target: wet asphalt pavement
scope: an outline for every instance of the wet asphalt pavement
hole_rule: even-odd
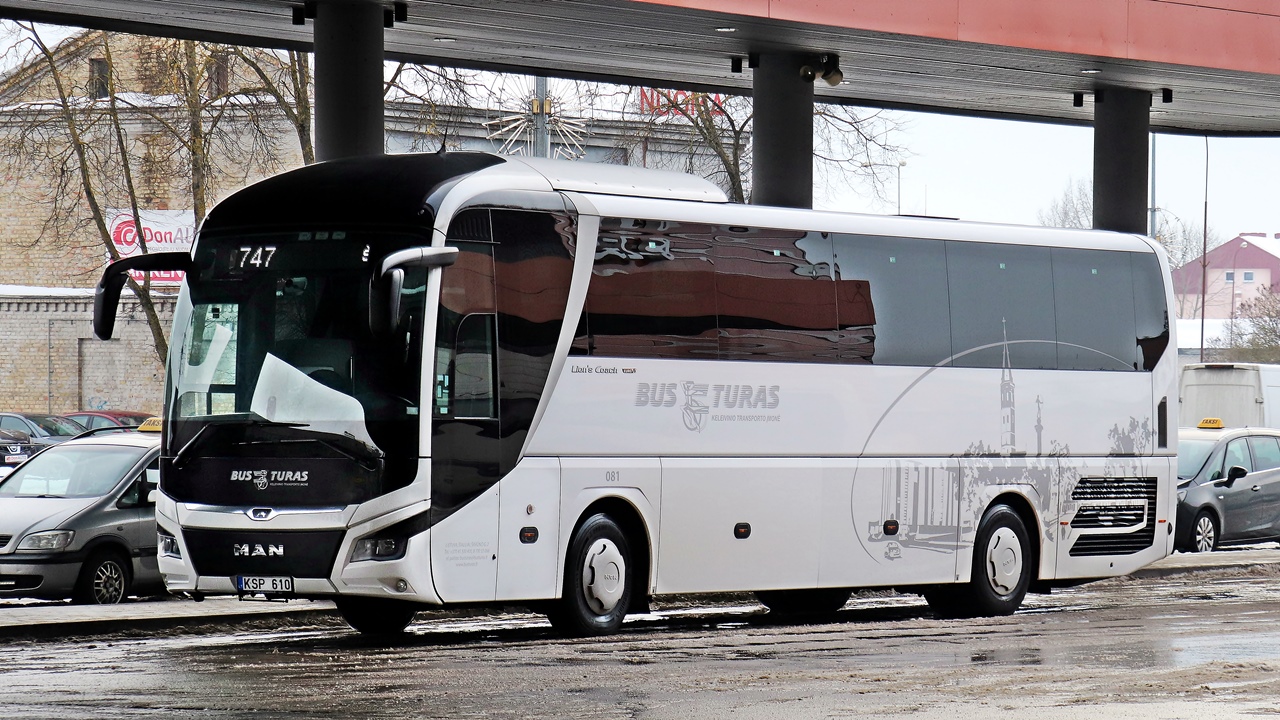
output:
[[[329,612],[284,612],[242,617],[232,626],[184,620],[164,626],[120,626],[78,637],[9,638],[0,657],[0,715],[6,718],[551,718],[943,718],[1034,717],[1038,720],[1062,718],[1228,718],[1280,716],[1280,563],[1228,563],[1219,563],[1104,581],[1029,599],[1012,617],[964,621],[935,619],[919,597],[882,592],[857,595],[841,612],[819,619],[787,622],[773,618],[746,596],[715,598],[713,603],[655,605],[656,614],[634,618],[619,636],[564,641],[538,616],[516,613],[491,615],[421,614],[406,637],[391,643],[374,643],[350,631]]]

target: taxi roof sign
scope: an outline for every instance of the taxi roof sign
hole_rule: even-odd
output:
[[[1200,421],[1197,427],[1203,429],[1222,429],[1224,426],[1222,419],[1214,417],[1206,417]]]
[[[137,427],[137,431],[142,432],[161,432],[162,428],[162,419],[159,417],[150,417],[144,421]]]

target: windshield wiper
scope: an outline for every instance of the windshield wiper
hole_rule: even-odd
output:
[[[262,419],[251,419],[247,420],[240,418],[233,420],[205,423],[195,434],[173,457],[172,462],[174,467],[180,468],[184,463],[186,454],[195,446],[207,430],[215,426],[242,425],[261,427],[287,427],[294,428],[307,426],[307,423],[291,423],[275,422]]]

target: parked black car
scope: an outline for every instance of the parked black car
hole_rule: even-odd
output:
[[[1177,547],[1185,551],[1204,552],[1226,545],[1280,540],[1280,430],[1258,427],[1223,429],[1211,419],[1206,419],[1196,428],[1179,428],[1178,503],[1175,533]]]
[[[26,460],[43,446],[34,443],[26,433],[12,432],[0,429],[0,461],[0,468],[9,468],[17,465]]]
[[[26,434],[35,445],[44,446],[62,442],[84,432],[87,428],[72,420],[55,415],[34,413],[18,413],[6,412],[0,414],[0,430]]]

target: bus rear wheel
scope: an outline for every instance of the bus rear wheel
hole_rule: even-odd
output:
[[[852,592],[846,588],[818,588],[813,589],[758,591],[755,594],[758,600],[773,613],[784,615],[831,614],[841,609],[848,602]]]
[[[416,612],[415,606],[403,601],[381,598],[351,597],[335,598],[335,604],[342,618],[349,626],[363,634],[372,635],[390,635],[402,633],[412,620]]]
[[[1029,536],[1021,517],[1008,505],[995,505],[985,513],[979,527],[974,547],[970,582],[964,585],[940,586],[925,591],[923,596],[938,616],[951,618],[996,616],[1012,614],[1021,605],[1030,584],[1033,567]]]
[[[574,536],[567,555],[562,599],[549,609],[548,616],[554,628],[569,636],[587,636],[611,634],[620,629],[630,604],[633,590],[630,547],[626,537],[619,526],[606,514],[596,514],[586,520]]]

